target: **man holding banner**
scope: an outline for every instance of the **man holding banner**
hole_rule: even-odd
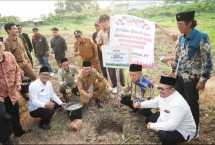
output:
[[[104,45],[109,45],[110,29],[110,17],[106,14],[102,14],[101,16],[100,14],[99,21],[100,23],[103,28],[98,34],[96,39],[97,43],[99,50],[98,48],[98,53],[102,54],[101,53],[101,46]],[[109,75],[111,80],[113,89],[113,93],[117,93],[117,84],[116,69],[114,68],[108,68]],[[120,76],[120,80],[121,86],[125,86],[124,76],[124,72],[123,69],[121,69],[119,70]],[[107,74],[106,70],[103,66],[102,58],[100,58],[101,67],[103,72],[104,77],[109,78],[104,74]],[[101,57],[103,56],[101,55],[100,55]]]

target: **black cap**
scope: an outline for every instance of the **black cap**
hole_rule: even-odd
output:
[[[41,66],[39,73],[46,72],[50,72],[48,67],[47,66],[43,66],[42,68]]]
[[[91,61],[83,61],[83,67],[88,67],[92,66]]]
[[[182,21],[193,20],[195,15],[195,11],[191,11],[187,12],[181,12],[177,14],[176,15],[176,20],[178,21]]]
[[[62,58],[60,61],[61,64],[68,61],[68,59],[66,58]]]
[[[160,83],[163,84],[169,85],[175,87],[176,83],[176,79],[172,77],[165,76],[161,76]]]
[[[138,64],[130,64],[129,71],[131,72],[142,71],[142,65]]]
[[[74,35],[75,37],[78,36],[82,35],[82,32],[80,30],[76,30],[75,32],[74,30]]]

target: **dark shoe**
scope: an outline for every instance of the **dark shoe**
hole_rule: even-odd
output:
[[[98,99],[96,99],[96,103],[99,109],[100,108],[102,107],[102,104],[100,100]]]
[[[48,124],[43,124],[38,126],[40,127],[40,128],[44,130],[48,130],[51,129],[50,125]]]
[[[28,129],[24,130],[20,133],[19,134],[15,134],[15,137],[20,137],[25,134],[31,132],[31,129]]]

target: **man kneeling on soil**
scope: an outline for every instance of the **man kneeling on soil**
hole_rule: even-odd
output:
[[[77,97],[79,94],[77,86],[77,81],[75,79],[75,74],[78,74],[78,71],[76,67],[72,65],[69,65],[69,62],[67,58],[63,58],[60,60],[61,68],[60,70],[59,68],[58,75],[58,82],[60,86],[60,89],[59,90],[63,96],[66,102],[69,102],[70,99],[68,98],[67,93],[71,93],[71,92],[75,94]],[[66,90],[70,90],[68,89],[71,88],[71,91],[69,92]]]
[[[78,83],[78,87],[80,94],[80,98],[81,102],[85,105],[88,104],[93,96],[93,92],[97,91],[96,100],[96,104],[100,107],[102,106],[101,101],[105,100],[104,99],[105,91],[107,89],[106,93],[112,91],[112,88],[107,80],[102,76],[95,70],[92,70],[92,66],[91,61],[83,61],[83,69],[79,74],[77,79]]]
[[[158,113],[148,117],[147,120],[147,129],[152,129],[158,131],[158,135],[162,144],[173,144],[192,140],[194,137],[196,133],[196,125],[189,106],[183,97],[175,89],[175,87],[176,79],[171,77],[161,76],[160,83],[158,87],[157,88],[159,91],[159,96],[152,100],[148,100],[141,103],[137,102],[134,105],[135,108],[159,108],[160,110],[160,114]]]
[[[130,84],[128,81],[128,86],[125,86],[122,90],[118,95],[118,101],[127,106],[130,107],[131,111],[130,112],[132,113],[138,111],[139,111],[139,113],[145,116],[153,115],[151,114],[154,112],[156,111],[151,109],[135,109],[132,104],[135,102],[141,102],[146,100],[150,100],[152,98],[153,90],[153,84],[147,78],[142,75],[142,65],[136,64],[131,64],[129,68],[130,77],[131,81]]]
[[[42,118],[39,124],[39,127],[42,129],[46,130],[50,129],[50,121],[56,109],[60,107],[64,109],[64,105],[65,105],[56,95],[53,90],[51,82],[49,81],[50,77],[50,72],[48,67],[44,66],[45,67],[41,67],[39,73],[39,79],[36,80],[30,84],[29,89],[29,95],[30,99],[29,104],[29,108],[30,114],[31,116],[36,118],[37,117]]]

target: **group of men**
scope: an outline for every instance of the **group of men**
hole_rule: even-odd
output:
[[[177,25],[181,35],[179,36],[178,43],[176,50],[176,56],[173,62],[172,66],[174,70],[167,76],[161,76],[160,83],[157,88],[159,94],[156,98],[154,95],[155,88],[152,82],[142,74],[142,66],[137,64],[130,64],[129,70],[130,82],[125,86],[123,70],[120,70],[120,82],[123,90],[118,94],[117,100],[121,103],[128,106],[132,112],[138,112],[146,117],[147,129],[157,130],[160,141],[164,144],[171,144],[188,141],[198,137],[199,133],[199,103],[198,105],[199,96],[198,91],[204,89],[206,81],[210,78],[212,68],[211,49],[208,36],[204,33],[195,29],[197,24],[194,18],[195,10],[188,12],[183,12],[176,14]],[[39,125],[40,128],[46,130],[50,129],[50,121],[54,113],[57,108],[64,108],[64,104],[55,93],[49,80],[50,75],[53,71],[51,67],[48,63],[48,46],[46,40],[43,35],[39,34],[38,28],[33,28],[34,35],[32,41],[35,54],[42,65],[39,72],[39,78],[36,79],[29,54],[26,50],[27,44],[26,38],[20,34],[20,38],[24,37],[24,41],[18,38],[15,25],[6,24],[5,29],[9,37],[5,40],[5,45],[0,41],[0,84],[1,88],[0,95],[0,125],[2,129],[0,131],[0,140],[2,144],[12,143],[10,137],[12,130],[15,136],[22,136],[26,131],[22,129],[19,119],[17,94],[21,87],[21,72],[29,77],[33,81],[29,87],[29,110],[32,117],[37,117],[41,118]],[[82,65],[82,70],[80,71],[74,66],[69,64],[69,60],[66,58],[67,54],[67,48],[65,40],[58,34],[58,29],[54,27],[52,30],[54,37],[51,41],[51,46],[54,51],[56,60],[59,65],[58,76],[59,89],[67,103],[69,100],[67,94],[69,87],[71,92],[80,97],[80,101],[85,105],[89,104],[94,96],[97,106],[101,108],[106,93],[117,92],[116,70],[111,68],[106,69],[102,65],[102,45],[109,45],[109,35],[110,29],[109,22],[110,18],[105,14],[99,16],[99,21],[96,21],[95,26],[103,27],[99,31],[93,34],[94,44],[89,38],[83,37],[81,30],[77,30],[73,33],[77,41],[74,43],[74,56],[81,56],[83,60]],[[108,81],[108,72],[112,85]],[[13,124],[11,129],[10,121]]]

